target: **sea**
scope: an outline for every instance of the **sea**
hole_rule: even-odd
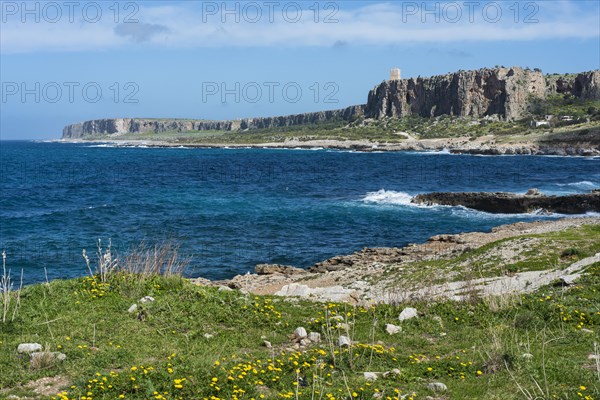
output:
[[[251,272],[258,263],[277,263],[305,268],[335,255],[349,254],[367,247],[395,247],[422,242],[432,235],[473,231],[487,232],[496,226],[513,222],[555,219],[565,216],[554,214],[492,214],[459,207],[413,205],[410,201],[415,194],[436,191],[505,191],[523,193],[533,187],[549,194],[585,193],[600,186],[600,157],[504,156],[455,155],[448,152],[361,152],[324,149],[190,148],[118,147],[107,143],[83,144],[24,141],[1,141],[0,147],[0,249],[6,252],[5,266],[18,282],[22,271],[24,284],[85,275],[88,270],[81,252],[84,248],[93,260],[99,239],[105,249],[110,242],[113,254],[122,257],[141,243],[152,245],[170,241],[179,245],[179,256],[187,260],[186,276],[225,279]]]

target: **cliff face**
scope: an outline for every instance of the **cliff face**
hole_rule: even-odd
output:
[[[499,68],[471,71],[460,71],[455,73],[427,78],[413,78],[394,81],[385,81],[370,92],[364,115],[371,118],[392,117],[401,117],[411,115],[418,115],[426,117],[443,115],[466,116],[478,117],[497,114],[509,120],[517,119],[526,109],[528,96],[544,96],[546,87],[544,77],[541,72],[526,70],[519,68]]]
[[[360,105],[337,110],[333,110],[276,117],[252,118],[237,120],[214,121],[208,120],[147,119],[131,118],[102,119],[94,120],[68,125],[63,130],[63,138],[68,139],[81,138],[88,135],[99,134],[107,134],[120,135],[128,133],[146,133],[179,132],[215,130],[235,131],[253,129],[283,127],[338,120],[349,121],[354,118],[363,115],[364,106]]]
[[[361,116],[369,118],[400,117],[415,115],[426,117],[448,115],[477,118],[486,116],[497,115],[506,120],[515,120],[525,116],[530,97],[543,97],[553,94],[570,94],[583,99],[600,99],[600,69],[569,76],[544,76],[541,71],[512,67],[464,71],[425,78],[414,78],[382,82],[369,92],[367,104],[350,107],[343,109],[275,117],[250,118],[226,121],[126,118],[93,120],[66,126],[63,130],[63,138],[79,138],[94,134],[155,133],[171,131],[179,132],[211,130],[240,131],[293,126],[330,121],[349,121]]]

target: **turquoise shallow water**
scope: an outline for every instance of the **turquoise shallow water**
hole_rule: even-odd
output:
[[[23,269],[26,283],[43,281],[45,267],[50,279],[82,275],[87,271],[80,250],[94,251],[96,239],[112,240],[114,251],[123,252],[140,241],[176,240],[181,246],[181,253],[191,259],[187,275],[219,279],[250,271],[258,262],[281,263],[305,267],[334,255],[349,253],[368,246],[400,246],[421,241],[434,234],[479,230],[486,231],[499,224],[560,216],[516,215],[495,215],[453,207],[418,207],[408,204],[413,194],[434,191],[505,191],[524,192],[533,186],[551,194],[585,192],[600,185],[600,159],[526,156],[487,157],[438,153],[361,153],[323,150],[118,148],[101,145],[19,142],[0,142],[0,246],[7,251],[7,264],[14,272]]]

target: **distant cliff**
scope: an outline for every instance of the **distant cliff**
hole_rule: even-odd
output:
[[[339,120],[348,121],[363,115],[364,105],[358,105],[342,109],[274,117],[250,118],[235,120],[226,120],[220,121],[210,120],[164,119],[122,118],[92,120],[64,126],[62,137],[70,139],[96,134],[112,134],[117,135],[129,133],[146,133],[179,132],[216,130],[235,131],[264,128],[273,128],[300,125]]]
[[[348,107],[343,109],[273,117],[265,117],[218,121],[210,120],[125,118],[92,120],[66,126],[63,130],[63,138],[71,139],[96,134],[109,134],[179,132],[214,130],[237,131],[294,126],[333,121],[351,121],[359,117],[378,119],[388,117],[396,118],[412,115],[427,117],[446,115],[480,118],[486,116],[496,115],[505,120],[515,120],[526,116],[528,107],[532,98],[541,98],[556,94],[570,94],[581,99],[600,99],[600,70],[568,75],[543,75],[541,71],[516,67],[508,68],[498,68],[463,71],[426,78],[414,78],[384,81],[369,92],[367,104]]]
[[[497,115],[506,120],[515,120],[524,116],[531,97],[542,98],[549,94],[571,94],[577,97],[588,99],[600,99],[600,70],[593,71],[579,74],[572,79],[562,78],[552,81],[544,76],[541,71],[514,67],[463,71],[426,78],[414,78],[390,81],[385,81],[370,91],[364,115],[371,118],[392,117],[402,117],[410,115],[419,115],[425,117],[445,115],[480,117],[491,115]]]

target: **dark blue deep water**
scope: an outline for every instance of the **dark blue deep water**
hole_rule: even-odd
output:
[[[23,270],[26,283],[43,281],[46,267],[49,279],[82,275],[87,271],[81,252],[84,247],[93,255],[97,239],[112,240],[114,250],[121,253],[142,241],[149,243],[173,240],[181,245],[180,252],[191,259],[188,275],[219,279],[252,270],[256,263],[280,263],[306,267],[334,255],[350,253],[368,246],[399,246],[422,241],[434,234],[468,231],[487,231],[500,224],[559,216],[513,215],[495,215],[452,207],[418,207],[407,204],[413,194],[432,191],[507,191],[524,192],[533,186],[549,193],[585,192],[600,185],[600,158],[582,158],[521,156],[491,157],[422,153],[365,153],[319,150],[121,148],[80,144],[17,142],[0,142],[0,246],[7,251],[7,266],[14,272]]]

